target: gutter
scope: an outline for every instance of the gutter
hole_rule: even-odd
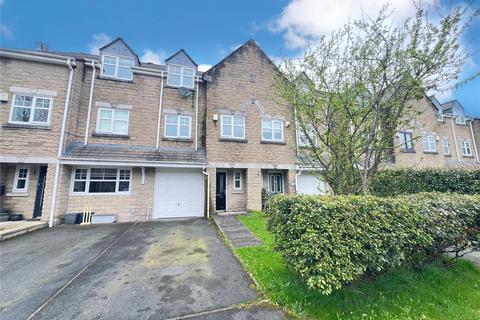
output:
[[[66,60],[72,61],[68,64],[71,65],[76,66],[74,58],[47,53],[34,53],[36,54],[29,53],[11,52],[13,51],[0,50],[0,57],[3,57],[24,60],[38,62],[42,62],[61,65],[64,65]]]
[[[91,113],[93,98],[93,94],[95,79],[96,72],[95,61],[91,59],[92,74],[90,90],[88,106],[87,117],[85,130],[84,145],[85,147],[88,143],[89,129],[90,127]]]
[[[72,165],[101,165],[124,166],[133,166],[156,167],[180,167],[184,168],[188,167],[193,168],[203,168],[207,163],[178,162],[162,162],[164,163],[149,161],[128,161],[112,159],[105,159],[83,158],[64,158],[60,160],[61,164]]]
[[[57,155],[55,172],[53,190],[52,195],[51,210],[49,220],[49,227],[54,227],[54,222],[56,207],[56,201],[58,190],[59,179],[60,173],[60,168],[61,164],[60,159],[62,155],[65,135],[66,126],[68,117],[68,112],[71,93],[72,84],[73,80],[74,70],[71,64],[72,58],[68,58],[66,62],[67,65],[70,70],[68,83],[66,96],[65,101],[63,117],[58,148]]]

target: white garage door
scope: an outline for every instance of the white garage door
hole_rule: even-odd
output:
[[[194,217],[199,217],[204,215],[204,178],[201,170],[178,170],[156,168],[155,184],[154,207],[153,219],[163,218]]]
[[[314,175],[307,172],[302,172],[302,173],[297,179],[297,190],[299,194],[316,195],[321,194],[325,194],[325,182],[319,179],[315,176]]]

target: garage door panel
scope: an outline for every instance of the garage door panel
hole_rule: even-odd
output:
[[[298,193],[300,194],[315,195],[324,194],[325,192],[325,182],[318,178],[312,174],[306,173],[302,173],[297,179],[297,185]]]
[[[204,190],[203,173],[199,170],[179,170],[157,169],[156,173],[155,184],[154,209],[154,218],[190,217],[197,216],[203,216]]]

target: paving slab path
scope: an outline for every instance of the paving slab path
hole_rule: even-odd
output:
[[[213,217],[217,225],[221,231],[231,244],[234,248],[253,246],[257,246],[262,245],[262,242],[256,238],[254,234],[242,223],[238,220],[237,215],[214,215]]]

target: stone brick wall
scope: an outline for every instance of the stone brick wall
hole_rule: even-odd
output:
[[[97,75],[95,80],[91,115],[88,138],[88,143],[99,144],[125,144],[135,146],[144,146],[155,147],[156,143],[161,81],[160,77],[145,75],[134,73],[133,81],[120,81],[103,78]],[[179,92],[178,88],[168,87],[165,78],[164,85],[162,108],[162,116],[160,130],[160,146],[173,146],[194,148],[195,143],[195,107],[196,91],[187,97],[183,97]],[[100,102],[133,106],[129,113],[129,119],[128,138],[116,137],[108,137],[96,134],[98,110],[99,108],[96,104]],[[191,117],[191,139],[187,141],[177,141],[164,138],[165,114],[169,113],[186,115]],[[87,67],[82,88],[81,98],[79,104],[76,126],[70,130],[75,132],[76,139],[83,141],[86,127],[91,82],[92,68]],[[199,124],[198,128],[199,142],[199,147],[204,146],[204,135],[205,99],[203,83],[199,89],[199,105],[198,110]]]
[[[249,42],[240,48],[218,65],[209,73],[212,77],[212,81],[207,83],[207,92],[208,102],[206,122],[207,151],[209,163],[249,163],[258,164],[265,163],[294,165],[296,161],[294,128],[293,121],[293,110],[284,103],[275,98],[274,86],[276,74],[275,67],[253,42]],[[247,143],[221,141],[221,114],[231,114],[240,113],[245,115],[245,126]],[[261,142],[261,117],[270,117],[284,120],[284,136],[285,144],[266,144]],[[213,114],[218,115],[218,122],[213,121]]]
[[[1,57],[0,60],[0,92],[8,93],[10,101],[1,103],[0,114],[0,154],[4,155],[9,155],[52,156],[56,157],[68,82],[69,70],[66,65],[64,66],[10,59]],[[46,128],[36,128],[32,127],[24,128],[20,128],[12,127],[8,125],[9,114],[12,106],[13,98],[13,93],[9,91],[11,86],[33,89],[56,91],[57,95],[53,97],[53,104],[51,108],[51,125]]]

